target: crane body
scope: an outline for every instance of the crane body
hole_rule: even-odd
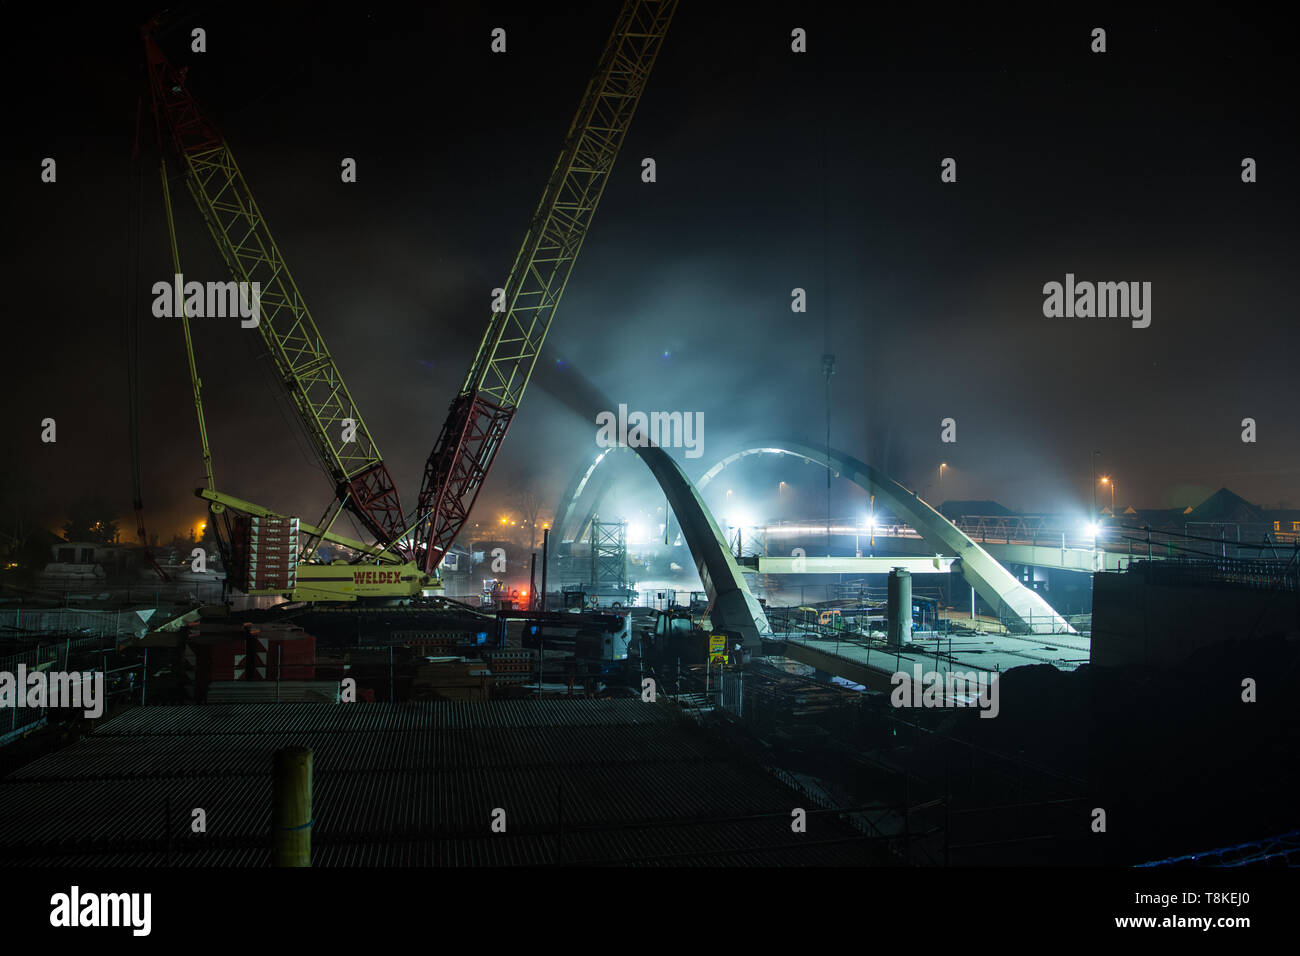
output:
[[[227,542],[264,523],[263,538],[241,540],[241,569],[270,564],[276,575],[243,574],[248,594],[280,594],[295,600],[352,601],[362,598],[410,598],[441,587],[437,569],[464,525],[517,410],[678,1],[626,0],[576,113],[503,289],[504,307],[494,313],[426,464],[417,506],[409,516],[402,511],[396,487],[223,136],[187,90],[185,71],[173,68],[154,39],[155,21],[142,28],[160,147],[164,129],[179,159],[186,185],[233,279],[261,290],[256,327],[309,440],[334,484],[333,517],[310,526],[215,489],[192,340],[185,336],[209,487],[196,490],[216,518],[224,518]],[[331,524],[346,508],[378,542],[370,544],[334,533]],[[349,564],[307,561],[320,540],[350,548],[358,556]],[[176,273],[181,273],[163,161],[164,190]],[[285,547],[295,548],[296,567],[281,574]]]

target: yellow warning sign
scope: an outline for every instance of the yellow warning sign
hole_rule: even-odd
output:
[[[721,663],[725,664],[727,660],[727,637],[724,635],[709,635],[709,659],[710,663]]]

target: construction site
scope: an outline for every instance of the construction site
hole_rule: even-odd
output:
[[[1294,867],[1299,863],[1300,509],[1285,502],[1298,476],[1292,443],[1262,463],[1242,464],[1207,437],[1204,472],[1133,439],[1079,425],[1067,456],[1019,444],[995,466],[988,433],[1038,428],[962,392],[975,359],[910,392],[912,369],[878,372],[898,330],[824,316],[837,204],[887,200],[834,192],[838,99],[810,108],[808,196],[770,199],[770,216],[795,215],[795,267],[767,283],[771,262],[710,260],[666,224],[722,194],[728,172],[682,158],[714,123],[759,155],[723,111],[689,112],[696,68],[736,92],[700,38],[720,22],[673,0],[625,0],[548,19],[441,11],[450,36],[471,35],[500,77],[448,109],[435,138],[342,141],[318,123],[336,109],[347,130],[422,126],[433,104],[373,106],[374,85],[338,104],[324,93],[370,75],[386,41],[431,28],[424,14],[308,27],[303,49],[379,29],[337,76],[266,61],[298,21],[276,12],[263,38],[234,41],[231,15],[191,9],[135,18],[131,68],[102,93],[130,146],[112,181],[121,228],[104,227],[104,284],[126,285],[106,379],[71,405],[22,405],[24,448],[5,478],[0,614],[0,866],[90,873],[125,868],[676,866],[945,868]],[[740,29],[776,31],[751,80],[782,116],[828,79],[799,60],[802,29],[781,14]],[[977,368],[984,384],[1074,373]],[[399,100],[422,68],[407,58],[382,90]],[[71,150],[59,147],[58,190],[82,174]],[[709,276],[730,270],[747,297],[725,297]],[[403,238],[424,230],[450,237],[412,251]],[[381,179],[393,192],[370,213],[365,190]],[[113,427],[126,437],[105,452],[94,435]],[[709,183],[673,196],[688,168]],[[484,226],[457,225],[490,200]]]

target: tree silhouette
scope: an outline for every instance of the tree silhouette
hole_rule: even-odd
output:
[[[79,499],[71,506],[68,521],[61,527],[66,541],[86,541],[105,544],[117,542],[119,532],[117,523],[118,513],[102,497],[84,497]]]
[[[518,513],[522,531],[529,541],[528,548],[530,552],[536,548],[538,540],[539,518],[543,505],[543,498],[534,488],[526,486],[517,488],[511,496],[513,510]]]

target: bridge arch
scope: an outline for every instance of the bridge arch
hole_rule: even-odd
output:
[[[1074,629],[1036,592],[1026,587],[997,560],[915,493],[866,463],[838,449],[817,448],[797,441],[777,440],[750,445],[720,460],[707,471],[696,484],[697,489],[703,489],[729,465],[742,458],[757,454],[786,454],[830,468],[836,476],[843,476],[875,497],[917,531],[935,552],[951,554],[960,559],[963,576],[989,605],[997,609],[1000,617],[1011,617],[1033,633],[1073,633]]]
[[[631,453],[634,449],[623,446],[615,446],[602,450],[589,465],[577,468],[559,500],[552,526],[552,538],[558,543],[580,540],[610,489],[611,482],[607,481],[600,485],[592,500],[593,504],[582,513],[582,520],[575,525],[575,521],[579,516],[580,502],[593,482],[601,465],[615,453],[622,451]]]
[[[632,449],[646,459],[645,451],[655,451],[668,460],[689,488],[717,538],[719,546],[734,567],[727,546],[700,495],[701,491],[729,465],[740,459],[759,454],[785,454],[830,468],[834,475],[846,478],[873,495],[916,530],[936,553],[947,553],[960,558],[963,576],[989,605],[997,609],[1000,617],[1014,619],[1025,629],[1035,633],[1073,633],[1074,629],[1036,592],[1026,587],[992,556],[914,492],[862,461],[837,449],[818,448],[801,442],[783,439],[750,444],[718,461],[696,482],[691,484],[679,467],[659,449]],[[587,480],[606,457],[602,456],[588,469]],[[692,545],[692,556],[700,560]],[[678,515],[684,531],[686,522]],[[597,499],[592,508],[600,507]]]

